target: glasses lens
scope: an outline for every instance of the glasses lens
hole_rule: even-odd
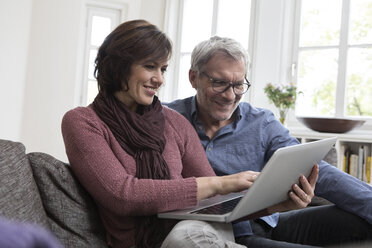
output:
[[[229,85],[229,83],[224,81],[221,81],[216,80],[212,81],[212,87],[214,91],[218,92],[222,92],[226,90],[226,89]]]
[[[247,86],[248,86],[247,84],[243,83],[239,84],[235,84],[234,86],[234,90],[235,94],[241,94],[245,93],[248,88]]]

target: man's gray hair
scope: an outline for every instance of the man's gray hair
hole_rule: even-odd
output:
[[[249,61],[249,57],[248,53],[241,44],[233,39],[224,37],[214,36],[209,39],[201,42],[193,49],[191,57],[191,70],[200,72],[205,68],[203,68],[208,62],[211,58],[213,56],[217,53],[223,53],[231,57],[236,60],[243,59],[245,64],[245,75],[248,71]]]

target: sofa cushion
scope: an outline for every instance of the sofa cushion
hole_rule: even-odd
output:
[[[107,247],[103,226],[100,220],[96,206],[94,202],[90,196],[75,178],[68,164],[64,163],[45,153],[29,153],[28,155],[34,175],[36,183],[39,189],[42,200],[50,222],[51,229],[65,247]]]
[[[48,222],[41,200],[38,189],[35,183],[30,165],[25,153],[25,148],[23,144],[16,142],[5,140],[0,140],[0,215],[15,220],[20,221],[37,223],[47,228],[49,228]]]

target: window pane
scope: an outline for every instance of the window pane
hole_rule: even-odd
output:
[[[213,0],[205,0],[201,1],[189,0],[184,0],[184,8],[182,29],[182,33],[181,40],[182,38],[181,47],[181,52],[191,52],[194,47],[200,42],[204,40],[209,39],[211,35],[212,22],[213,8]]]
[[[182,99],[196,94],[195,89],[193,89],[190,82],[189,83],[188,73],[190,66],[191,54],[186,54],[181,56],[180,63],[179,71],[178,90],[178,99]]]
[[[338,45],[339,43],[340,28],[341,18],[341,14],[342,0],[303,0],[301,9],[300,38],[300,46],[310,46],[333,45]]]
[[[229,37],[234,39],[241,43],[247,50],[248,46],[249,30],[250,20],[250,11],[251,1],[245,0],[220,0],[219,3],[218,19],[217,24],[217,35],[222,36]]]
[[[348,55],[347,89],[347,102],[346,111],[347,115],[352,116],[372,116],[372,48],[350,48]]]
[[[372,43],[372,0],[353,0],[349,2],[351,3],[350,23],[350,32],[349,36],[350,44],[355,44]]]
[[[88,72],[88,79],[90,79],[95,80],[94,75],[95,64],[95,60],[97,55],[97,50],[95,49],[91,49],[89,53],[89,63],[88,67],[89,65]]]
[[[89,80],[88,82],[87,89],[87,104],[88,104],[92,103],[94,99],[97,95],[98,94],[98,90],[97,81],[93,80]]]
[[[337,76],[338,64],[337,58],[338,58],[338,49],[328,49],[324,50],[319,50],[301,51],[299,55],[299,60],[298,90],[304,93],[299,95],[296,107],[296,114],[300,116],[334,116],[335,112],[335,100]]]
[[[111,19],[107,17],[97,16],[93,16],[92,21],[92,28],[91,41],[91,45],[98,46],[100,46],[107,35],[110,33],[111,29]]]

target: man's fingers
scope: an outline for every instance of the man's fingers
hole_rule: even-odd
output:
[[[313,168],[309,177],[308,176],[308,180],[311,186],[315,188],[315,185],[317,181],[319,174],[319,167],[317,163]]]
[[[310,190],[304,190],[300,188],[296,183],[293,187],[293,190],[294,192],[300,200],[307,204],[310,203],[311,200],[313,196],[313,192],[310,187]],[[307,188],[311,186],[307,185],[308,186]]]

